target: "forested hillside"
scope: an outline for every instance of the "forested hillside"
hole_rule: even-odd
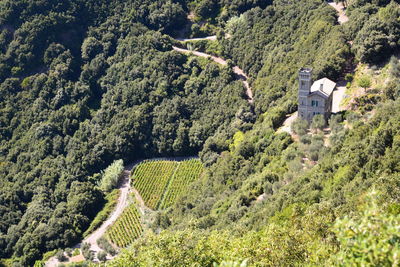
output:
[[[234,260],[260,266],[338,265],[371,263],[376,266],[389,266],[399,261],[399,243],[396,231],[400,222],[399,207],[400,171],[400,64],[398,58],[400,43],[400,9],[398,1],[355,0],[346,2],[349,22],[338,25],[336,11],[321,0],[286,1],[236,0],[176,0],[82,1],[2,0],[0,7],[0,258],[11,258],[15,266],[30,266],[47,251],[73,246],[82,239],[82,235],[104,203],[106,194],[99,186],[103,172],[114,160],[123,159],[126,164],[138,159],[162,156],[200,156],[205,169],[202,176],[188,188],[178,202],[159,213],[170,224],[154,225],[150,229],[164,229],[161,233],[146,232],[110,264],[114,266],[210,266],[214,263]],[[331,136],[325,136],[316,129],[314,134],[301,136],[295,141],[289,134],[276,131],[287,116],[297,110],[297,71],[302,66],[314,67],[314,78],[347,79],[349,89],[359,86],[365,93],[352,100],[351,110],[335,115],[329,122]],[[172,45],[181,45],[173,39],[188,22],[187,15],[192,16],[190,35],[216,34],[219,55],[228,60],[227,66],[173,51]],[[246,100],[245,89],[232,70],[233,63],[244,70],[254,91],[254,106]],[[356,64],[370,65],[367,80],[382,74],[383,83],[361,83],[354,73]]]
[[[387,266],[396,265],[399,244],[394,233],[400,222],[398,197],[400,156],[399,137],[399,85],[400,71],[398,58],[391,56],[399,51],[399,4],[391,1],[351,1],[347,10],[350,21],[343,25],[337,25],[335,11],[322,1],[298,1],[294,3],[276,1],[265,9],[255,8],[229,20],[223,29],[231,38],[218,37],[224,56],[233,60],[253,79],[257,120],[250,130],[239,129],[231,139],[219,133],[207,141],[200,155],[207,168],[204,177],[194,184],[188,196],[166,213],[174,224],[159,235],[148,233],[146,237],[136,242],[115,261],[111,266],[190,265],[196,262],[203,266],[233,260],[239,263],[247,259],[250,266],[356,265]],[[297,72],[300,66],[313,66],[315,78],[344,79],[345,71],[350,88],[361,83],[361,78],[352,81],[353,74],[348,72],[358,63],[369,63],[372,69],[362,77],[368,80],[375,75],[382,75],[383,83],[368,84],[369,89],[364,95],[354,100],[353,110],[336,115],[329,123],[332,131],[328,139],[320,134],[303,137],[295,143],[287,133],[276,133],[286,115],[296,110]]]
[[[241,119],[236,114],[239,107],[250,111],[240,82],[234,80],[232,71],[206,61],[188,57],[172,51],[172,39],[165,35],[171,25],[179,25],[184,11],[181,4],[168,1],[131,1],[127,3],[111,1],[1,1],[1,51],[0,120],[1,142],[0,165],[0,258],[12,257],[19,258],[22,265],[28,265],[45,251],[71,245],[78,241],[101,205],[104,195],[97,187],[98,173],[116,159],[131,161],[138,158],[160,155],[192,155],[197,153],[206,139],[218,131],[225,132],[230,123]]]

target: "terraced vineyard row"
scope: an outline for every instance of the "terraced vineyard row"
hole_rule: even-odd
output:
[[[178,166],[179,162],[173,161],[149,161],[141,164],[136,167],[133,174],[134,184],[135,188],[138,190],[146,205],[148,207],[152,209],[156,209],[158,204],[159,203],[167,185],[174,172]]]
[[[159,208],[163,209],[167,208],[173,204],[174,204],[178,197],[185,193],[190,183],[197,179],[200,175],[203,169],[203,167],[200,161],[196,159],[192,159],[190,160],[184,161],[180,163],[173,177],[172,178],[160,204]]]
[[[132,243],[136,239],[140,236],[142,232],[142,228],[141,224],[140,215],[134,203],[130,205],[130,206],[126,208],[122,214],[112,226],[108,229],[106,233],[106,237],[113,243],[119,247],[125,247]]]
[[[178,197],[185,193],[189,184],[199,177],[202,171],[202,165],[199,159],[189,159],[191,160],[179,161],[150,161],[144,162],[136,167],[133,172],[132,178],[134,182],[134,187],[138,190],[147,206],[152,209],[163,209],[168,207],[174,203]]]
[[[136,166],[133,172],[132,178],[134,182],[134,185],[141,195],[146,205],[153,209],[164,209],[175,203],[176,199],[185,193],[190,183],[199,178],[203,169],[201,163],[197,158],[183,161],[169,161],[165,160],[155,161],[146,161]],[[119,247],[125,247],[129,245],[140,236],[143,230],[141,224],[141,220],[139,212],[135,204],[132,204],[124,210],[122,214],[112,226],[107,229],[106,238]]]

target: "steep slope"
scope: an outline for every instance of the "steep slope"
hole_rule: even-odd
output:
[[[232,37],[218,39],[224,47],[224,58],[230,58],[249,74],[255,93],[257,121],[252,127],[237,127],[237,132],[231,137],[219,133],[207,141],[200,155],[207,168],[202,180],[194,184],[191,191],[165,215],[173,221],[173,225],[159,235],[149,233],[146,237],[134,243],[131,249],[112,262],[111,266],[132,266],[136,264],[171,265],[190,265],[195,263],[204,266],[210,266],[214,263],[233,260],[240,262],[247,259],[250,266],[350,265],[371,262],[377,266],[389,266],[397,261],[398,242],[380,242],[397,238],[393,231],[400,220],[398,199],[400,161],[398,140],[400,135],[399,92],[400,65],[396,57],[386,66],[371,66],[374,72],[383,74],[383,69],[390,68],[384,84],[371,84],[350,111],[340,113],[330,121],[331,133],[329,140],[330,146],[325,146],[323,137],[317,134],[294,142],[288,134],[275,132],[287,114],[296,110],[297,68],[306,65],[314,67],[316,77],[325,76],[336,79],[349,69],[356,53],[356,60],[365,60],[376,51],[387,64],[392,54],[394,42],[383,51],[380,46],[349,47],[357,32],[354,27],[367,27],[375,21],[382,24],[378,31],[383,34],[397,31],[398,5],[384,0],[373,6],[356,0],[347,11],[350,20],[342,25],[338,24],[335,11],[325,3],[314,1],[302,1],[294,3],[275,1],[273,5],[263,10],[253,9],[227,23],[226,30]],[[360,13],[370,11],[371,20],[360,21]],[[388,40],[386,36],[380,40],[385,44]],[[374,38],[360,35],[355,38]],[[394,28],[387,26],[390,20]]]
[[[104,196],[97,186],[100,172],[116,159],[132,160],[145,157],[175,155],[193,155],[199,151],[207,139],[217,131],[226,132],[235,119],[239,106],[246,110],[252,110],[244,97],[242,84],[236,81],[232,70],[191,58],[172,51],[173,40],[161,32],[168,32],[170,25],[179,25],[183,8],[181,4],[169,1],[112,1],[64,1],[61,5],[43,1],[1,1],[0,21],[2,25],[0,37],[1,48],[0,63],[0,111],[1,150],[0,157],[0,258],[12,257],[26,267],[45,252],[77,243],[90,222],[102,205]]]
[[[194,155],[198,153],[206,169],[204,174],[178,203],[157,215],[172,224],[152,225],[157,229],[166,228],[160,235],[149,232],[110,265],[211,265],[226,260],[249,260],[249,264],[284,266],[344,262],[350,265],[361,256],[356,253],[366,244],[378,266],[395,262],[398,244],[392,230],[398,220],[399,158],[399,62],[394,58],[391,62],[387,81],[381,86],[363,84],[367,93],[355,99],[354,111],[341,113],[330,121],[331,135],[327,147],[321,134],[306,135],[295,142],[287,133],[275,133],[286,117],[297,110],[297,70],[304,66],[313,67],[315,78],[326,76],[333,80],[342,79],[357,61],[379,65],[370,68],[379,70],[399,48],[400,9],[397,1],[352,1],[346,11],[349,21],[340,26],[336,11],[322,0],[288,1],[208,1],[131,0],[127,1],[49,1],[5,0],[0,3],[0,258],[10,258],[16,265],[29,266],[45,252],[75,244],[103,204],[104,194],[97,185],[103,169],[116,159],[133,160],[141,157]],[[233,70],[202,58],[189,56],[173,51],[174,40],[167,35],[182,27],[190,8],[194,10],[193,18],[204,30],[216,35],[222,58],[242,69],[254,93],[254,105],[249,103],[241,81],[237,81]],[[368,210],[365,195],[373,195],[373,201],[380,209]],[[381,242],[376,237],[368,238],[359,233],[376,233],[388,242]],[[346,235],[357,223],[361,229],[353,236]],[[388,229],[380,229],[380,221],[388,224]],[[368,225],[368,217],[379,223]]]

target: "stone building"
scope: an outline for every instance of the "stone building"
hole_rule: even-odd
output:
[[[314,116],[318,114],[323,114],[326,120],[328,119],[331,113],[332,109],[332,100],[333,92],[336,87],[336,83],[332,81],[327,78],[323,78],[312,83],[312,69],[308,68],[301,68],[299,71],[299,80],[298,103],[298,111],[299,117],[308,121],[311,121]]]

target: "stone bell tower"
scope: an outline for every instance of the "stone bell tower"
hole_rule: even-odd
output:
[[[308,112],[307,108],[308,104],[307,101],[308,97],[306,97],[310,94],[310,90],[312,83],[312,69],[310,68],[301,68],[299,71],[299,81],[298,102],[298,116],[303,119],[307,119],[307,112]]]

